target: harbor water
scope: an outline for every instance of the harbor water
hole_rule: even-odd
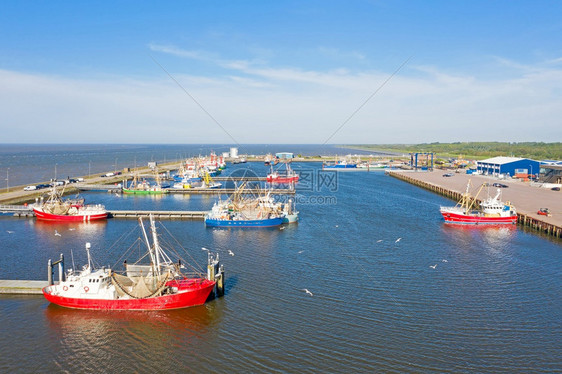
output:
[[[336,173],[321,172],[319,163],[297,163],[292,167],[302,175],[295,197],[301,222],[278,229],[210,229],[199,221],[162,221],[164,227],[204,266],[207,256],[202,246],[219,253],[226,272],[226,295],[199,307],[163,312],[112,312],[71,310],[51,305],[41,296],[0,296],[0,372],[58,372],[79,373],[118,372],[198,372],[349,373],[395,372],[400,373],[549,373],[562,371],[562,255],[560,241],[514,227],[457,227],[444,224],[438,208],[455,202],[378,172]],[[44,223],[31,218],[0,217],[0,279],[46,279],[47,261],[65,254],[66,266],[85,264],[84,244],[90,241],[92,256],[98,265],[114,265],[126,248],[112,247],[113,243],[138,223],[134,220],[111,219],[106,222],[72,224]],[[108,209],[177,210],[209,210],[217,197],[180,195],[150,196],[124,196],[101,192],[84,193],[87,203],[104,203]],[[265,176],[267,169],[261,162],[228,166],[225,175],[236,170]],[[285,147],[274,151],[294,151]]]

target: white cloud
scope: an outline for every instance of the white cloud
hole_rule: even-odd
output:
[[[550,64],[548,68],[511,63],[519,73],[485,80],[468,73],[446,73],[436,66],[407,66],[387,83],[330,141],[334,143],[411,143],[441,141],[562,141],[562,70],[557,70]],[[73,79],[37,74],[0,70],[0,110],[2,114],[0,142],[59,142],[228,143],[232,140],[198,105],[164,74],[160,80],[132,80],[122,76],[109,79]],[[390,76],[390,72],[367,71],[356,73],[343,69],[320,71],[265,66],[262,62],[224,60],[203,51],[184,51],[171,46],[154,46],[150,49],[190,59],[204,59],[226,69],[224,76],[195,76],[172,73],[177,81],[240,143],[322,143]]]

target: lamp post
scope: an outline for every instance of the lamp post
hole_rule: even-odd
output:
[[[55,163],[55,178],[54,178],[56,182],[57,178],[57,163]]]
[[[91,176],[91,159],[89,162],[89,172],[88,177],[90,180]]]
[[[6,189],[7,187],[7,192],[9,192],[9,169],[10,169],[8,166],[7,170],[7,174],[6,181],[7,185]]]

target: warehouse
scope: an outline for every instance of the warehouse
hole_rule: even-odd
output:
[[[514,157],[495,157],[485,160],[477,161],[477,169],[480,174],[499,176],[501,175],[514,177],[515,176],[528,176],[534,179],[538,176],[540,169],[540,163],[534,160]]]

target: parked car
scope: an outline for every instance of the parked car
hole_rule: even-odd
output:
[[[36,190],[37,188],[36,186],[32,185],[24,187],[24,191],[29,191]]]
[[[538,215],[551,216],[550,210],[547,208],[540,208],[538,212],[537,213]]]
[[[502,188],[508,188],[508,186],[504,184],[498,183],[493,183],[494,188],[495,187]]]
[[[48,188],[50,186],[47,184],[39,184],[35,186],[37,190],[38,189]]]
[[[560,191],[560,187],[555,187],[551,188],[551,190],[556,191]]]
[[[443,174],[443,177],[452,177],[455,175],[452,173],[447,173]]]

